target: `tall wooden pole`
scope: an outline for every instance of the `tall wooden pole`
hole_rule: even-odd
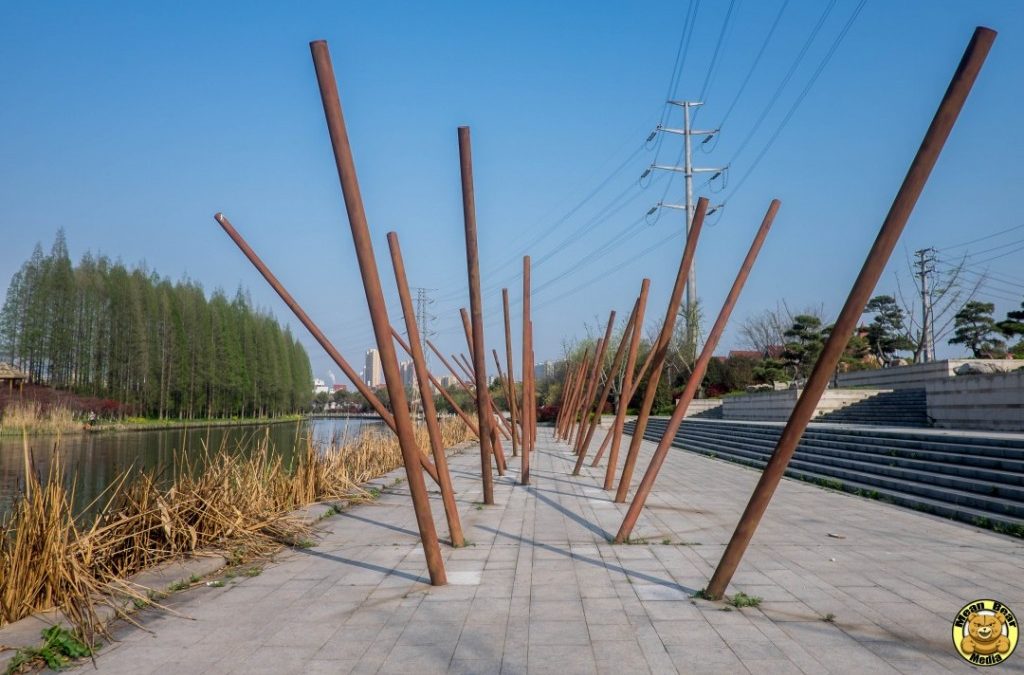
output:
[[[578,476],[582,466],[595,431],[601,420],[602,414],[614,383],[616,373],[620,370],[628,342],[631,338],[634,327],[638,302],[636,301],[628,319],[614,356],[612,364],[609,370],[601,393],[598,397],[594,417],[590,422],[586,433],[578,447],[578,458],[572,474]]]
[[[465,545],[458,509],[456,504],[443,441],[438,421],[429,374],[417,324],[404,263],[397,234],[390,231],[387,236],[400,302],[405,320],[417,382],[422,400],[424,419],[428,432],[435,464],[440,478],[439,483],[452,545],[460,548]]]
[[[973,34],[960,63],[929,127],[830,335],[781,435],[708,586],[707,593],[711,598],[720,598],[725,592],[785,471],[848,342],[905,226],[977,77],[996,36],[996,31],[979,26]]]
[[[594,373],[588,385],[587,392],[584,399],[581,420],[576,433],[576,439],[574,443],[574,452],[579,454],[585,434],[584,429],[588,428],[591,422],[589,416],[594,404],[604,367],[605,354],[611,341],[616,313],[613,309],[610,313],[603,341],[596,357]],[[600,419],[600,410],[595,412],[595,419]]]
[[[337,168],[377,345],[391,403],[420,535],[432,584],[441,585],[446,584],[446,575],[424,481],[417,454],[419,453],[390,330],[390,323],[380,281],[355,169],[330,55],[325,41],[315,41],[310,44],[325,115],[334,153]]]
[[[696,247],[708,206],[708,200],[702,196],[698,201],[680,265],[657,343],[654,345],[651,363],[651,372],[633,433],[614,501],[620,503],[625,501],[651,410],[678,314],[683,289],[691,267]]]
[[[632,532],[670,449],[689,406],[703,381],[706,370],[730,317],[780,206],[778,199],[772,201],[767,211],[698,358],[688,381],[670,419],[615,538],[615,543],[626,542]]]
[[[493,452],[491,411],[486,379],[485,348],[478,251],[470,129],[464,126],[458,128],[458,136],[463,208],[471,318],[471,332],[478,417],[483,495],[483,502],[488,505],[494,505],[493,482],[490,459]]]
[[[522,485],[530,485],[530,453],[534,450],[535,434],[535,420],[536,410],[533,397],[534,375],[532,357],[531,290],[531,261],[530,256],[523,256],[523,287],[522,310],[523,314],[522,333],[522,345],[523,355],[522,362],[523,384],[522,405],[521,409],[524,422],[523,429],[523,455],[520,481]]]
[[[519,452],[519,440],[522,430],[517,427],[517,422],[521,424],[521,418],[518,414],[518,407],[517,403],[518,393],[514,372],[512,344],[511,337],[511,317],[509,307],[509,295],[507,287],[502,290],[507,372],[509,383],[509,410],[513,432],[512,444],[513,448],[513,456],[517,456]]]
[[[629,403],[632,398],[634,371],[643,330],[643,323],[650,284],[650,280],[644,277],[637,303],[636,317],[633,332],[630,338],[630,343],[623,382],[617,409],[615,421],[611,430],[611,443],[608,464],[603,486],[606,491],[612,489],[615,473],[617,469],[618,453]],[[591,466],[596,466],[602,454],[600,448]]]

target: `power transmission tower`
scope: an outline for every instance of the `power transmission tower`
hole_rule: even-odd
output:
[[[914,252],[917,259],[915,264],[916,270],[915,275],[920,281],[920,290],[922,302],[922,339],[923,343],[922,356],[924,362],[930,362],[935,360],[934,330],[931,287],[929,283],[931,275],[935,272],[935,258],[936,248],[926,248]]]
[[[425,342],[436,334],[430,327],[431,323],[436,319],[436,315],[429,312],[428,307],[436,302],[429,295],[430,291],[437,290],[420,287],[416,287],[416,321],[420,336],[424,355],[429,369],[429,351]]]
[[[699,173],[713,173],[712,181],[725,171],[725,167],[710,168],[694,167],[692,160],[692,136],[705,136],[702,144],[710,141],[719,130],[695,130],[691,128],[691,109],[703,105],[704,102],[668,100],[669,104],[681,107],[683,111],[683,127],[679,129],[666,127],[659,124],[647,139],[651,141],[657,133],[666,133],[680,135],[684,138],[684,166],[652,164],[641,176],[646,177],[653,169],[683,173],[685,184],[685,201],[683,205],[660,202],[649,210],[647,214],[652,214],[659,208],[684,209],[686,217],[686,232],[688,237],[691,229],[695,207],[693,199],[693,175]],[[696,277],[696,257],[689,271],[686,287],[686,311],[687,333],[690,343],[696,348],[698,336]],[[708,210],[708,214],[712,213],[723,205],[717,205]]]

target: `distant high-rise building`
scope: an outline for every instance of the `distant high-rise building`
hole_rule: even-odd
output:
[[[545,361],[540,363],[535,364],[535,370],[534,377],[536,382],[541,382],[550,378],[553,377],[555,370],[555,364],[550,361]]]
[[[313,391],[314,395],[322,393],[328,394],[330,391],[324,380],[315,377]]]
[[[415,386],[417,381],[416,378],[414,363],[413,361],[406,361],[401,363],[400,364],[400,372],[402,380],[404,386],[411,387]]]
[[[385,384],[380,356],[377,349],[372,348],[366,351],[365,363],[363,373],[363,378],[368,387],[374,388],[382,386]]]

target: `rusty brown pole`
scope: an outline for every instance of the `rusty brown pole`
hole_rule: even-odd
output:
[[[632,400],[651,364],[655,351],[652,347],[647,354],[643,363],[638,371],[633,377],[632,385],[628,393],[627,403]],[[598,460],[597,456],[594,460]]]
[[[636,318],[634,324],[634,330],[630,337],[629,355],[626,360],[625,374],[616,413],[616,418],[605,442],[611,439],[611,448],[609,456],[609,467],[606,472],[603,488],[609,491],[612,487],[617,465],[618,455],[624,424],[629,402],[632,398],[635,366],[638,354],[640,341],[642,336],[646,304],[651,280],[645,278],[642,282],[637,304]],[[592,466],[597,466],[603,453],[604,442],[595,457]]]
[[[502,288],[506,353],[506,359],[510,390],[509,397],[509,409],[513,434],[513,456],[518,456],[520,446],[522,434],[522,419],[518,412],[517,399],[519,395],[514,374],[514,367],[511,334],[511,316],[509,308],[509,294],[507,288]]]
[[[687,410],[702,382],[708,365],[730,318],[732,312],[766,238],[780,206],[780,201],[775,199],[771,203],[766,213],[704,345],[670,419],[615,538],[614,543],[621,543],[627,541],[634,528],[684,418]]]
[[[425,340],[428,346],[442,362],[466,393],[475,398],[475,393],[471,388],[473,376],[470,371],[471,365],[466,360],[465,365],[456,355],[452,355],[452,358],[459,367],[470,379],[469,383],[463,380],[453,367],[430,340]],[[504,464],[504,459],[503,455],[498,465]],[[508,435],[507,431],[501,429],[501,434]],[[496,410],[492,401],[489,406]],[[488,400],[490,401],[489,395]]]
[[[601,420],[603,410],[606,404],[615,380],[615,374],[620,370],[627,345],[633,331],[637,308],[639,301],[636,301],[628,319],[614,356],[612,364],[609,370],[601,393],[598,397],[594,418],[590,421],[587,432],[579,446],[577,462],[572,474],[578,476],[597,427]]]
[[[575,451],[576,447],[576,439],[583,425],[587,415],[592,391],[601,375],[601,369],[605,346],[604,338],[599,338],[596,344],[594,357],[581,388],[570,426],[568,441]]]
[[[563,391],[567,392],[564,397],[560,411],[560,415],[559,426],[556,434],[556,438],[564,438],[568,427],[572,409],[576,396],[577,388],[582,379],[583,368],[589,360],[589,347],[585,352],[580,362],[573,370],[571,374],[571,379],[568,379]]]
[[[412,303],[407,276],[397,234],[390,231],[387,236],[400,302],[405,320],[411,355],[422,400],[424,419],[427,429],[435,464],[439,475],[439,484],[452,546],[461,547],[465,545],[461,524],[438,420],[428,371],[417,324],[415,310]]]
[[[575,381],[580,368],[579,364],[574,366],[570,364],[566,363],[565,368],[565,376],[562,382],[562,389],[558,405],[558,414],[555,420],[555,438],[560,438],[562,434],[562,429],[565,424],[565,420],[568,416],[568,411],[572,398],[572,394],[575,390]]]
[[[555,437],[559,439],[564,424],[568,414],[568,409],[575,386],[578,369],[578,366],[567,363],[565,375],[563,379],[560,395],[559,406],[559,410],[556,416],[555,429]]]
[[[499,357],[496,349],[492,349],[492,353],[498,374],[499,381],[506,397],[506,401],[511,415],[512,401],[512,395],[509,382],[503,371]],[[516,436],[514,424],[511,427],[511,434],[513,445],[516,445]],[[499,416],[504,416],[499,413]]]
[[[522,404],[521,409],[524,422],[523,449],[524,458],[521,473],[521,484],[528,485],[530,480],[529,461],[529,453],[533,451],[535,444],[535,421],[536,409],[533,403],[532,392],[534,376],[532,358],[531,290],[531,256],[523,256],[522,336],[522,367],[523,385]]]
[[[474,434],[478,436],[479,431],[474,420],[466,413],[463,410],[434,376],[428,372],[428,377],[435,387],[452,407],[455,412],[467,425]],[[412,356],[411,348],[397,331],[392,326],[392,336],[409,356]]]
[[[611,310],[603,341],[596,359],[596,367],[585,397],[581,421],[577,431],[574,451],[579,454],[582,447],[584,436],[584,429],[589,428],[591,421],[588,417],[591,410],[594,406],[601,377],[604,371],[604,365],[605,355],[611,342],[616,312]],[[596,411],[594,418],[600,420],[600,411]]]
[[[467,377],[467,381],[472,385],[475,381],[475,376],[473,372],[474,370],[471,363],[466,359],[465,355],[461,354],[450,354],[455,362]]]
[[[584,358],[574,385],[573,396],[570,403],[564,423],[563,437],[567,442],[571,442],[571,435],[575,425],[579,409],[588,380],[589,373],[597,359],[592,360],[588,349],[584,354]],[[598,343],[595,349],[595,355],[600,346]]]
[[[707,591],[710,597],[719,598],[724,594],[807,426],[840,358],[883,271],[978,75],[996,36],[996,31],[979,26],[975,31],[901,186],[818,360],[765,468],[709,584]]]
[[[418,449],[390,330],[390,323],[382,290],[362,201],[332,64],[326,41],[318,40],[310,45],[326,119],[370,314],[396,424],[397,432],[419,531],[432,585],[446,584],[446,574],[422,473],[419,469]]]
[[[561,403],[560,414],[560,421],[559,431],[556,437],[563,438],[567,437],[567,430],[571,424],[572,412],[576,401],[578,388],[582,385],[582,380],[584,376],[584,369],[589,363],[589,349],[584,354],[583,358],[580,363],[575,366],[563,387],[563,399]]]
[[[490,457],[494,451],[491,436],[492,423],[487,386],[484,353],[484,335],[479,265],[470,130],[467,126],[458,127],[458,137],[463,208],[471,318],[471,330],[469,335],[472,345],[481,449],[481,466],[483,485],[483,502],[488,505],[494,505],[493,478],[491,472]]]
[[[255,267],[303,325],[320,345],[393,432],[397,432],[394,416],[387,409],[376,395],[362,380],[331,342],[253,250],[225,216],[218,212],[214,217],[231,239]],[[440,480],[437,471],[430,461],[422,452],[417,452],[421,465],[435,481]]]
[[[657,343],[653,347],[654,353],[651,360],[651,372],[628,450],[614,501],[623,504],[627,494],[652,406],[679,310],[681,295],[690,269],[708,205],[708,200],[702,196],[698,200],[683,254],[662,327]]]
[[[530,346],[529,356],[530,362],[530,398],[531,408],[530,412],[531,432],[531,452],[536,444],[537,432],[537,421],[536,417],[537,407],[535,374],[535,353],[533,347],[533,337],[534,325],[531,317],[529,324]]]
[[[462,321],[467,342],[467,349],[471,360],[475,362],[473,355],[473,349],[474,345],[472,335],[472,327],[471,320],[467,311],[466,308],[460,308],[460,316]]]

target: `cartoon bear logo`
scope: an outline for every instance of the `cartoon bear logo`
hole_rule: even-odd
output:
[[[1019,634],[1017,620],[1011,609],[1001,602],[990,599],[979,599],[967,604],[957,613],[952,626],[953,643],[960,656],[974,666],[992,666],[1002,663],[1011,656],[1017,645]]]
[[[961,641],[961,650],[967,654],[991,655],[996,653],[1005,654],[1010,651],[1010,641],[1003,633],[1003,626],[1006,622],[1006,618],[1000,613],[990,614],[986,613],[972,612],[967,618],[968,634]]]

